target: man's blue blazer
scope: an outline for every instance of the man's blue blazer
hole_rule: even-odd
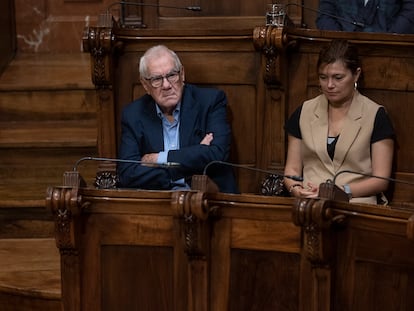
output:
[[[118,163],[118,174],[121,187],[148,189],[171,189],[172,181],[183,178],[190,184],[192,174],[202,174],[206,165],[213,161],[228,161],[231,141],[231,130],[227,116],[227,98],[223,91],[212,88],[202,88],[189,84],[185,84],[181,103],[179,132],[180,146],[179,150],[169,150],[167,162],[181,163],[180,167],[168,168],[152,168],[132,163]],[[145,95],[129,104],[122,110],[121,125],[121,139],[119,149],[119,158],[140,161],[144,154],[157,153],[164,150],[162,121],[157,114],[156,103],[150,95]],[[214,164],[208,167],[207,174],[218,186],[221,192],[236,193],[238,192],[232,168],[228,165]],[[214,138],[210,145],[199,144],[207,133],[213,133]]]

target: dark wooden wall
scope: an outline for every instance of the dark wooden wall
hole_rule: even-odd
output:
[[[107,8],[111,6],[110,12],[116,16],[120,14],[120,5],[111,5],[117,1],[109,0],[14,0],[16,11],[16,28],[19,35],[16,39],[18,51],[25,53],[81,53],[81,41],[83,27],[97,25],[99,15],[106,12]],[[261,0],[257,1],[243,0],[230,0],[226,1],[216,0],[196,0],[190,1],[182,0],[178,1],[166,0],[131,0],[129,1],[180,7],[187,6],[201,6],[201,12],[163,8],[158,9],[153,7],[128,7],[128,12],[141,20],[150,29],[180,29],[195,28],[206,29],[241,28],[252,28],[264,24],[265,20],[265,5],[273,1]],[[293,6],[289,6],[289,13],[298,25],[301,21],[297,14],[303,11],[303,23],[310,27],[314,27],[315,12]],[[318,0],[290,1],[285,0],[276,2],[285,3],[299,3],[304,2],[308,7],[317,8]],[[8,15],[5,15],[3,21],[8,19]]]
[[[4,70],[7,65],[11,60],[14,56],[16,51],[16,41],[14,1],[12,0],[5,0],[0,3],[0,10],[1,14],[0,23],[0,29],[3,29],[0,33],[0,75]]]

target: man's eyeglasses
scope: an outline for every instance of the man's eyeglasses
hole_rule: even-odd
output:
[[[173,71],[163,76],[157,76],[149,78],[144,78],[148,81],[149,81],[152,87],[157,88],[161,86],[162,86],[164,78],[170,83],[174,83],[178,81],[179,79],[179,77],[180,71]]]

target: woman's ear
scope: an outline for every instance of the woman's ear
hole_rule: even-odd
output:
[[[355,76],[355,81],[353,82],[357,82],[360,76],[362,71],[361,67],[359,67],[356,69]]]

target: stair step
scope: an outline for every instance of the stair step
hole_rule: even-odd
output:
[[[2,148],[21,147],[32,148],[55,147],[95,147],[97,143],[97,129],[95,120],[81,120],[79,121],[71,120],[69,121],[58,121],[36,122],[0,123],[0,145]]]
[[[43,238],[41,239],[0,239],[0,302],[1,310],[5,311],[18,310],[40,310],[44,311],[61,310],[61,290],[60,261],[59,252],[53,238]]]
[[[90,56],[85,53],[63,54],[48,54],[34,53],[32,54],[19,54],[11,62],[0,77],[0,208],[24,208],[33,207],[44,208],[44,201],[47,187],[62,184],[62,177],[65,171],[70,170],[79,158],[97,155],[97,103],[95,87],[91,81]],[[92,183],[97,169],[90,165],[83,170],[82,176]]]
[[[91,79],[90,62],[90,58],[89,54],[83,53],[58,54],[40,53],[36,53],[28,54],[17,54],[0,77],[0,91],[43,90],[95,89]]]

